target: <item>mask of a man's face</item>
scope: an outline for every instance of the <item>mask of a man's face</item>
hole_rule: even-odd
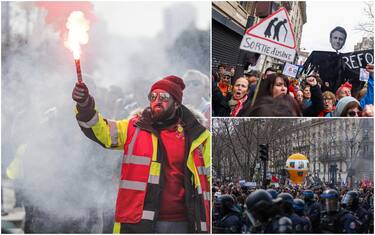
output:
[[[333,49],[338,50],[339,50],[344,46],[346,39],[345,34],[341,32],[337,31],[334,31],[331,36],[330,38],[330,42]]]
[[[155,89],[150,93],[149,98],[152,117],[153,121],[162,121],[168,119],[174,115],[176,110],[176,104],[173,98],[170,94],[165,91],[161,89]]]

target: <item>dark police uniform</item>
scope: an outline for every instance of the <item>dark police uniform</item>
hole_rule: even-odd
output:
[[[294,214],[291,215],[290,218],[292,221],[293,225],[293,229],[294,233],[307,233],[311,232],[311,224],[309,219],[302,216],[300,216],[294,213]]]
[[[265,228],[263,233],[267,233],[265,234],[272,233],[292,233],[293,231],[293,224],[291,220],[287,217],[283,216],[275,216],[271,221]]]
[[[271,219],[268,223],[264,224],[262,224],[256,227],[251,225],[251,223],[245,223],[246,227],[244,228],[243,233],[252,234],[264,234],[285,233],[292,233],[293,231],[293,227],[292,222],[289,218],[284,216],[277,215]]]
[[[358,229],[360,233],[367,233],[369,232],[370,216],[367,210],[366,210],[362,207],[360,205],[354,213],[354,216],[358,218],[359,222],[360,222],[359,227]]]
[[[323,213],[321,217],[320,229],[322,233],[358,233],[358,229],[359,223],[354,216],[354,215],[347,210],[343,209],[342,209],[337,213],[329,215],[327,213]]]
[[[306,203],[306,209],[305,213],[309,218],[311,223],[312,229],[312,230],[314,233],[318,233],[319,232],[320,216],[321,215],[320,210],[320,204],[316,202],[312,201]]]
[[[239,214],[234,212],[230,212],[221,218],[215,226],[214,224],[213,232],[216,233],[241,233],[242,226],[242,222],[241,218]]]

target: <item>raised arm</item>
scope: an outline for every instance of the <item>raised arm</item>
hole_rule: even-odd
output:
[[[76,109],[76,118],[81,129],[86,136],[90,139],[98,143],[106,148],[117,149],[123,149],[123,147],[127,137],[127,131],[129,122],[130,121],[126,119],[118,121],[106,119],[95,109],[95,102],[93,97],[89,93],[87,86],[83,83],[76,83],[72,93],[72,99],[77,102]]]

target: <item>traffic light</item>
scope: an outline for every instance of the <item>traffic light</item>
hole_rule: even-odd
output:
[[[260,159],[263,161],[267,161],[268,159],[268,146],[269,148],[268,144],[260,144],[259,147]]]

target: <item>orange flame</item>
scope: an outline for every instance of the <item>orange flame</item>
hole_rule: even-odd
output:
[[[74,59],[79,59],[80,57],[81,51],[81,47],[80,49],[81,44],[86,44],[88,41],[88,36],[87,32],[89,29],[89,22],[85,17],[83,12],[79,11],[73,11],[68,18],[66,25],[66,27],[69,31],[68,34],[68,38],[64,43],[65,46],[73,52]]]

